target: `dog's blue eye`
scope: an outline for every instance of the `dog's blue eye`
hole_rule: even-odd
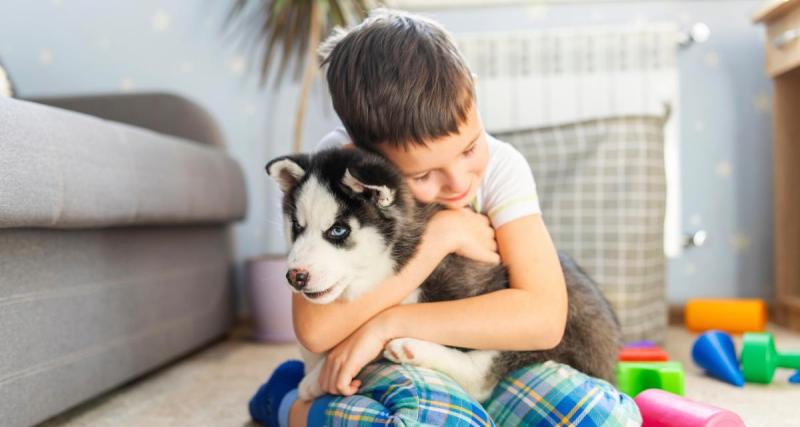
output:
[[[349,235],[350,231],[349,227],[341,225],[334,225],[328,229],[326,233],[328,238],[335,240],[343,240]]]

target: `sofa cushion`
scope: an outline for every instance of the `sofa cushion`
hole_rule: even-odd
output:
[[[136,127],[30,102],[0,97],[0,173],[0,228],[22,227],[77,228],[146,224],[217,223],[243,218],[246,208],[245,182],[240,167],[221,147],[203,145]]]

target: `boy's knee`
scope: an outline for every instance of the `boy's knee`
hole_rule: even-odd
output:
[[[454,381],[443,373],[429,369],[386,362],[378,362],[370,365],[363,370],[359,376],[362,386],[358,393],[381,403],[391,414],[407,423],[438,425],[452,417],[451,422],[468,419],[475,424],[488,426],[492,425],[489,415],[480,404],[472,398]],[[448,408],[445,412],[441,408]]]
[[[521,421],[524,425],[549,425],[567,420],[575,424],[591,426],[636,426],[641,424],[641,416],[633,399],[618,390],[606,381],[587,375],[569,366],[549,361],[542,364],[534,365],[516,370],[503,379],[489,398],[484,404],[498,425],[513,425]]]

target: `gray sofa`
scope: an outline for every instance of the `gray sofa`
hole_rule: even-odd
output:
[[[144,94],[27,100],[0,98],[0,426],[11,427],[35,424],[189,353],[223,336],[232,324],[234,312],[230,224],[246,215],[246,193],[242,169],[224,150],[221,134],[208,114],[184,98],[162,94]]]

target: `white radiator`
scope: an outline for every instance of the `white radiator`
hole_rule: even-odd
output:
[[[670,110],[665,129],[665,152],[668,188],[664,248],[667,256],[678,256],[682,247],[682,234],[680,218],[680,172],[678,135],[678,72],[676,64],[678,41],[683,36],[673,24],[665,23],[632,28],[600,27],[455,34],[455,39],[472,71],[477,74],[477,88],[478,106],[486,129],[490,132],[505,132],[620,115],[663,115]]]

